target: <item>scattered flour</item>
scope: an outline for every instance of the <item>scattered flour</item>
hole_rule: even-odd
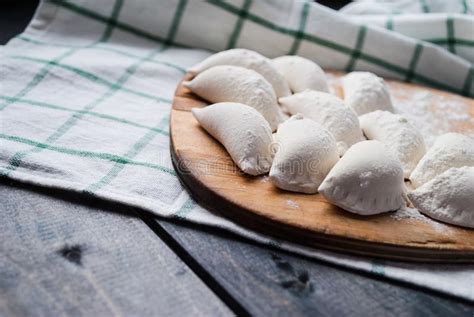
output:
[[[433,221],[432,220],[420,213],[417,209],[409,207],[402,207],[394,213],[390,214],[391,218],[398,220],[409,219],[417,220],[425,222],[428,222]]]
[[[266,183],[270,181],[270,179],[268,175],[264,175],[264,176],[260,178],[260,181]]]
[[[419,212],[417,209],[409,207],[403,207],[398,210],[390,215],[391,218],[399,221],[403,220],[418,221],[431,225],[433,229],[439,232],[447,231],[450,227],[439,222],[435,221]]]
[[[448,98],[441,95],[434,95],[427,89],[421,87],[415,91],[404,89],[405,85],[395,84],[389,84],[389,87],[395,112],[400,114],[406,117],[410,123],[419,129],[424,138],[425,143],[428,149],[432,145],[437,136],[449,132],[461,132],[466,135],[474,136],[474,118],[471,117],[469,107],[460,96],[453,94]],[[327,79],[331,92],[336,94],[342,91],[341,86],[341,79],[331,73],[327,73]],[[457,125],[462,125],[462,131],[456,128]]]
[[[424,138],[427,148],[432,145],[437,136],[449,132],[456,132],[456,124],[462,123],[468,129],[462,133],[474,135],[474,120],[469,114],[469,108],[459,97],[455,96],[449,99],[443,96],[433,94],[426,90],[421,89],[417,92],[413,93],[408,93],[401,89],[391,89],[395,111],[400,114],[406,117],[410,123],[419,129]]]
[[[296,209],[300,208],[299,207],[298,203],[292,200],[287,200],[286,203],[289,207]]]

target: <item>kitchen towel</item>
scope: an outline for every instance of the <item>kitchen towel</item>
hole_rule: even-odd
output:
[[[435,44],[469,61],[474,63],[474,20],[472,15],[474,11],[474,2],[466,0],[440,0],[424,1],[402,0],[364,0],[353,2],[341,10],[347,17],[356,22],[384,28],[414,38]]]
[[[169,119],[170,107],[176,86],[185,73],[186,68],[200,61],[215,51],[236,47],[253,49],[269,57],[295,53],[313,59],[324,67],[346,71],[367,70],[385,76],[432,86],[468,96],[473,96],[473,68],[470,61],[440,46],[375,26],[356,22],[344,15],[311,2],[282,0],[266,1],[237,0],[223,1],[201,1],[169,0],[165,1],[101,0],[56,1],[41,2],[33,20],[25,31],[0,49],[0,176],[51,188],[61,188],[139,207],[164,217],[173,217],[201,224],[222,228],[256,241],[344,266],[371,272],[468,299],[474,300],[474,265],[426,265],[374,260],[313,249],[270,238],[243,228],[206,210],[193,201],[180,184],[172,165],[169,152]],[[453,23],[453,34],[472,36],[462,23]],[[466,17],[472,24],[472,17]]]

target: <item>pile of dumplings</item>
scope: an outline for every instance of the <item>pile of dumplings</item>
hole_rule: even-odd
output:
[[[252,175],[269,174],[270,181],[279,189],[309,194],[319,193],[331,203],[347,211],[361,215],[372,215],[400,209],[410,202],[421,212],[440,221],[474,229],[474,139],[457,133],[450,133],[439,136],[433,146],[427,150],[421,133],[401,115],[395,113],[389,92],[382,78],[368,72],[352,72],[343,77],[344,101],[330,92],[324,71],[314,62],[299,56],[283,56],[271,60],[256,52],[244,49],[233,49],[216,53],[188,70],[195,76],[183,85],[212,104],[203,108],[193,108],[192,113],[202,127],[223,145],[237,166],[245,173]],[[404,180],[411,181],[413,190],[409,193]]]

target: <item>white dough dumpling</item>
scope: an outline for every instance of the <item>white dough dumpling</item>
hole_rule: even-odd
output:
[[[362,215],[372,215],[399,209],[404,205],[406,198],[402,166],[396,155],[382,143],[376,140],[360,142],[352,146],[331,170],[318,189],[320,194],[330,202],[350,212]]]
[[[432,146],[421,159],[411,174],[409,178],[415,189],[452,167],[474,166],[474,139],[470,137],[457,133],[449,133],[441,135],[437,138]]]
[[[258,175],[266,173],[270,170],[272,161],[271,144],[273,140],[271,130],[269,125],[262,115],[253,108],[243,104],[227,102],[214,104],[203,108],[192,108],[193,115],[204,129],[224,146],[232,159],[243,172],[252,175]]]
[[[272,131],[276,130],[278,124],[284,120],[284,116],[278,105],[275,93],[272,87],[263,76],[252,70],[240,67],[224,65],[226,66],[215,66],[204,71],[196,76],[192,81],[183,83],[184,86],[188,88],[201,97],[213,103],[226,102],[232,102],[241,103],[252,107],[262,114],[265,119],[269,122]]]
[[[275,67],[284,77],[287,81],[291,90],[295,93],[309,89],[326,92],[329,92],[329,88],[327,82],[325,74],[321,67],[311,60],[298,56],[282,56],[272,60],[272,62]]]
[[[245,49],[237,48],[219,52],[213,55],[187,70],[193,74],[198,74],[212,67],[220,65],[229,65],[238,66],[251,69],[262,75],[273,87],[277,97],[282,97],[290,95],[291,93],[290,89],[286,80],[281,73],[278,72],[271,62],[271,60],[256,52]]]
[[[300,115],[295,115],[280,125],[274,137],[275,140],[278,144],[278,150],[275,155],[269,176],[273,184],[281,189],[298,192],[307,193],[316,193],[319,185],[330,170],[339,159],[336,142],[332,135],[326,129],[316,122],[310,119],[304,118]]]
[[[352,72],[342,78],[344,94],[344,100],[347,106],[351,107],[359,115],[363,115],[363,114],[378,110],[383,110],[391,112],[394,112],[389,91],[383,79],[370,72]]]
[[[376,140],[380,141],[386,145],[397,154],[402,164],[404,171],[404,177],[408,178],[420,159],[425,154],[426,150],[425,144],[421,133],[413,126],[403,116],[386,111],[377,110],[363,115],[359,117],[360,125],[366,137],[370,140]]]
[[[474,228],[474,167],[469,167],[451,168],[435,177],[412,192],[408,194],[409,199],[419,211],[437,220],[448,223],[465,227]]]
[[[347,107],[341,99],[329,93],[307,90],[288,97],[284,97],[279,99],[280,104],[288,110],[291,114],[295,114],[299,113],[306,117],[319,123],[331,132],[336,140],[338,145],[339,153],[341,155],[351,146],[359,141],[364,140],[357,116],[353,110]]]

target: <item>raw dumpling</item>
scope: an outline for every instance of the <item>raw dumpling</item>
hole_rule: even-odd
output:
[[[295,93],[309,89],[326,92],[329,92],[325,74],[319,65],[308,59],[298,56],[282,56],[272,60],[272,62],[275,67],[286,79],[291,90]]]
[[[279,123],[283,121],[284,117],[282,112],[278,105],[275,93],[271,85],[259,74],[252,70],[240,67],[224,65],[226,66],[216,66],[204,71],[196,76],[192,81],[182,83],[188,88],[201,97],[213,103],[224,102],[233,102],[242,103],[252,107],[262,114],[265,119],[269,122],[272,131],[276,130]]]
[[[299,113],[306,117],[319,123],[331,132],[336,140],[338,145],[339,154],[342,155],[351,145],[364,139],[359,125],[359,121],[353,110],[347,107],[341,99],[329,93],[309,90],[279,99],[280,104],[288,110],[291,114],[295,114]]]
[[[352,146],[331,170],[318,189],[320,194],[332,203],[348,211],[362,215],[372,215],[399,209],[404,204],[405,198],[405,191],[403,174],[403,170],[400,162],[396,155],[382,143],[376,140],[360,142]]]
[[[271,144],[273,140],[270,126],[260,113],[253,108],[243,104],[227,102],[214,104],[203,108],[193,108],[192,112],[194,116],[203,128],[223,145],[233,160],[243,172],[252,175],[256,175],[267,173],[271,166],[272,161]]]
[[[262,75],[273,87],[277,97],[282,97],[290,95],[291,93],[289,86],[282,74],[278,72],[269,59],[254,51],[238,48],[224,51],[214,54],[198,64],[190,68],[188,71],[195,75],[214,66],[223,65],[229,65],[238,66],[251,69]]]
[[[421,159],[416,167],[410,176],[410,180],[415,189],[452,167],[474,166],[474,139],[457,133],[448,133],[438,137],[433,145]]]
[[[415,207],[421,212],[431,217],[440,221],[465,227],[474,228],[474,167],[469,167],[451,168],[421,186],[407,195]]]
[[[275,155],[269,176],[273,184],[281,189],[298,192],[309,193],[316,193],[319,185],[330,170],[339,159],[336,142],[332,135],[324,127],[312,120],[304,118],[300,115],[295,115],[283,123],[279,126],[274,138],[278,145],[278,150]]]
[[[352,72],[343,77],[344,100],[347,106],[351,107],[359,115],[360,115],[377,110],[384,110],[394,112],[389,92],[385,84],[383,79],[372,73],[366,72]]]
[[[363,115],[359,117],[360,125],[366,137],[370,140],[378,140],[385,144],[397,154],[402,164],[404,171],[404,177],[408,178],[418,162],[425,153],[426,150],[423,138],[420,132],[411,125],[403,116],[386,111],[377,110]]]

